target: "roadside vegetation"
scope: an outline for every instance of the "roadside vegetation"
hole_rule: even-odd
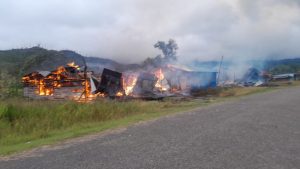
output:
[[[181,112],[236,97],[270,90],[270,88],[262,87],[254,87],[250,88],[232,88],[218,89],[212,96],[201,98],[197,97],[185,98],[172,97],[159,101],[148,101],[134,100],[128,101],[106,100],[107,99],[98,100],[92,103],[79,103],[71,101],[46,101],[30,100],[19,97],[6,99],[0,101],[0,155],[6,155],[42,145],[54,143],[65,139],[79,136],[90,133],[98,132],[110,129],[127,126],[127,125],[141,121],[155,118],[172,113]]]
[[[0,155],[4,155],[8,154],[40,145],[52,143],[63,139],[82,135],[88,133],[102,131],[106,129],[119,127],[139,121],[153,118],[170,113],[187,110],[199,106],[199,101],[176,101],[172,100],[164,101],[128,101],[124,102],[109,100],[102,100],[91,103],[62,102],[46,101],[28,101],[17,98],[15,99],[10,99],[5,101],[1,101],[0,106]],[[200,104],[207,104],[207,100]]]

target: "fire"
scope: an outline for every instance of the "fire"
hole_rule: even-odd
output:
[[[52,97],[47,97],[50,99],[59,99],[63,98],[70,99],[78,101],[91,101],[96,99],[96,97],[106,97],[108,93],[103,93],[103,91],[95,93],[95,84],[91,84],[95,81],[91,80],[96,78],[91,71],[81,71],[79,66],[72,62],[64,66],[60,66],[55,70],[50,72],[46,71],[36,72],[31,73],[22,77],[22,81],[25,87],[29,87],[35,90],[34,94],[42,96],[54,96]],[[127,90],[126,94],[124,89],[118,89],[119,92],[115,93],[115,95],[120,97],[130,93],[132,90],[136,82],[136,77],[129,83],[125,86]]]
[[[117,92],[116,96],[120,97],[124,95],[123,94],[122,92]]]
[[[172,66],[163,67],[154,69],[147,72],[145,71],[130,71],[123,73],[121,73],[107,69],[103,70],[101,77],[91,71],[83,71],[79,69],[81,68],[72,61],[65,66],[59,66],[56,70],[49,72],[48,71],[34,72],[24,76],[22,79],[24,85],[31,88],[26,88],[25,92],[32,94],[44,96],[51,96],[45,98],[54,99],[61,99],[65,98],[80,101],[89,101],[94,100],[98,97],[112,97],[114,96],[119,97],[128,96],[137,97],[145,95],[158,94],[160,95],[165,94],[179,93],[185,88],[184,83],[180,83],[187,80],[176,79],[177,71],[183,72],[183,70],[178,70]]]
[[[126,77],[123,77],[123,87],[125,91],[125,95],[127,95],[127,96],[132,94],[134,87],[136,84],[138,77],[138,75],[136,74],[131,74]]]
[[[66,66],[73,67],[79,69],[80,68],[78,64],[77,66],[74,61],[66,64],[68,65]]]
[[[22,79],[23,84],[26,86],[36,87],[36,91],[34,92],[38,95],[43,96],[50,96],[54,95],[56,89],[63,87],[74,87],[78,86],[81,87],[85,86],[87,89],[86,96],[90,96],[91,94],[90,89],[87,88],[91,85],[89,85],[89,82],[79,75],[80,71],[79,70],[79,66],[77,65],[73,62],[69,63],[68,63],[66,67],[62,66],[60,66],[55,70],[51,72],[48,72],[48,74],[42,74],[38,72],[34,72],[24,76]]]
[[[164,75],[161,68],[159,68],[156,72],[155,70],[155,76],[159,79],[157,80],[162,81],[164,79]]]
[[[53,72],[53,74],[60,75],[66,71],[66,69],[62,66],[58,67],[58,68],[56,72]]]
[[[48,88],[47,89],[46,84],[44,80],[40,80],[37,90],[37,91],[36,93],[42,96],[48,96],[53,95],[54,90],[52,89],[54,88]]]
[[[28,85],[33,86],[39,85],[40,82],[39,82],[42,77],[41,75],[36,72],[34,72],[30,75],[27,75],[23,77],[22,76],[22,81],[23,83]]]
[[[160,91],[167,91],[168,89],[168,87],[164,84],[163,83],[164,79],[165,81],[165,76],[161,68],[158,69],[158,70],[154,72],[155,75],[158,79],[155,85],[156,88]]]
[[[96,98],[97,96],[101,96],[101,93],[97,94],[92,94],[91,89],[91,85],[89,81],[87,79],[84,83],[85,89],[85,93],[86,91],[84,98],[86,97],[88,100],[92,100]]]

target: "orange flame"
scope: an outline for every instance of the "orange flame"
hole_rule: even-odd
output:
[[[136,84],[138,77],[138,75],[136,74],[131,74],[129,75],[125,78],[123,78],[123,87],[125,91],[125,95],[127,95],[127,96],[132,94],[134,87]]]
[[[164,84],[163,86],[163,82],[162,84],[163,80],[165,80],[165,77],[161,68],[158,69],[158,70],[154,72],[155,75],[158,79],[155,85],[156,88],[160,91],[166,91],[168,90],[166,86]]]
[[[77,69],[81,68],[78,66],[80,65],[76,65],[74,61],[73,62],[67,63],[67,66],[76,68]]]
[[[164,79],[164,75],[161,68],[160,68],[156,71],[155,72],[155,76],[159,79],[157,80],[161,80],[160,81]]]
[[[80,84],[83,80],[83,84],[80,85],[90,86],[88,85],[90,84],[85,84],[84,79],[79,76],[76,76],[72,77],[72,73],[68,72],[64,66],[60,66],[54,71],[53,71],[48,75],[44,77],[44,76],[37,72],[34,72],[30,74],[23,77],[22,78],[22,82],[26,85],[34,87],[36,87],[36,91],[35,91],[37,95],[46,96],[50,96],[54,94],[54,90],[61,87],[66,86],[73,86],[73,82],[78,83]],[[79,69],[79,66],[77,65],[73,62],[67,64],[67,66],[72,67],[77,70]],[[91,93],[87,90],[88,92],[86,93]]]
[[[120,97],[124,95],[123,94],[122,92],[117,92],[116,96]]]
[[[38,88],[38,92],[37,93],[42,96],[48,96],[53,95],[53,91],[54,92],[52,88],[47,88],[45,83],[44,80],[41,80],[39,83]]]

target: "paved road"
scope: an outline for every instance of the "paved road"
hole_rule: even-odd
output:
[[[121,168],[130,169],[150,169],[154,168],[169,169],[188,169],[192,168],[215,169],[300,169],[300,87],[296,87],[267,93],[249,96],[236,101],[233,101],[211,106],[191,112],[163,118],[150,122],[132,126],[123,131],[97,136],[93,136],[82,141],[36,151],[15,159],[0,161],[0,168],[6,168],[10,169],[17,168],[24,169],[47,168],[61,169],[65,168],[74,169],[78,168],[117,169]]]

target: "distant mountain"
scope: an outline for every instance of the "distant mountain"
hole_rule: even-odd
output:
[[[0,72],[5,70],[9,73],[16,76],[20,76],[27,73],[34,71],[45,70],[55,70],[58,66],[67,64],[68,63],[74,61],[82,65],[82,58],[79,54],[75,55],[71,55],[72,51],[61,51],[49,50],[38,47],[31,48],[19,49],[14,49],[10,50],[0,51]]]
[[[274,60],[270,60],[265,62],[265,70],[266,70],[274,74],[291,73],[295,73],[300,72],[300,58],[293,58],[295,59],[290,59]]]
[[[73,62],[80,66],[84,66],[86,61],[88,68],[88,70],[92,70],[97,73],[101,73],[103,68],[108,68],[119,71],[123,71],[129,69],[135,69],[139,68],[139,64],[130,64],[132,65],[121,64],[115,61],[108,59],[93,57],[85,57],[73,51],[67,50],[55,51],[57,50],[48,50],[43,48],[37,47],[30,48],[5,50],[0,51],[0,73],[5,72],[13,76],[17,76],[19,77],[25,74],[35,71],[49,71],[54,70],[58,67],[64,65],[68,63]]]
[[[238,64],[243,64],[257,69],[269,72],[273,74],[292,73],[300,72],[300,58],[293,58],[295,59],[290,59],[270,60],[251,60],[242,62],[232,61],[224,61],[222,64],[222,68],[226,69],[232,67],[240,65]],[[203,71],[217,71],[220,65],[220,61],[195,61],[188,66],[192,67],[194,70]]]

